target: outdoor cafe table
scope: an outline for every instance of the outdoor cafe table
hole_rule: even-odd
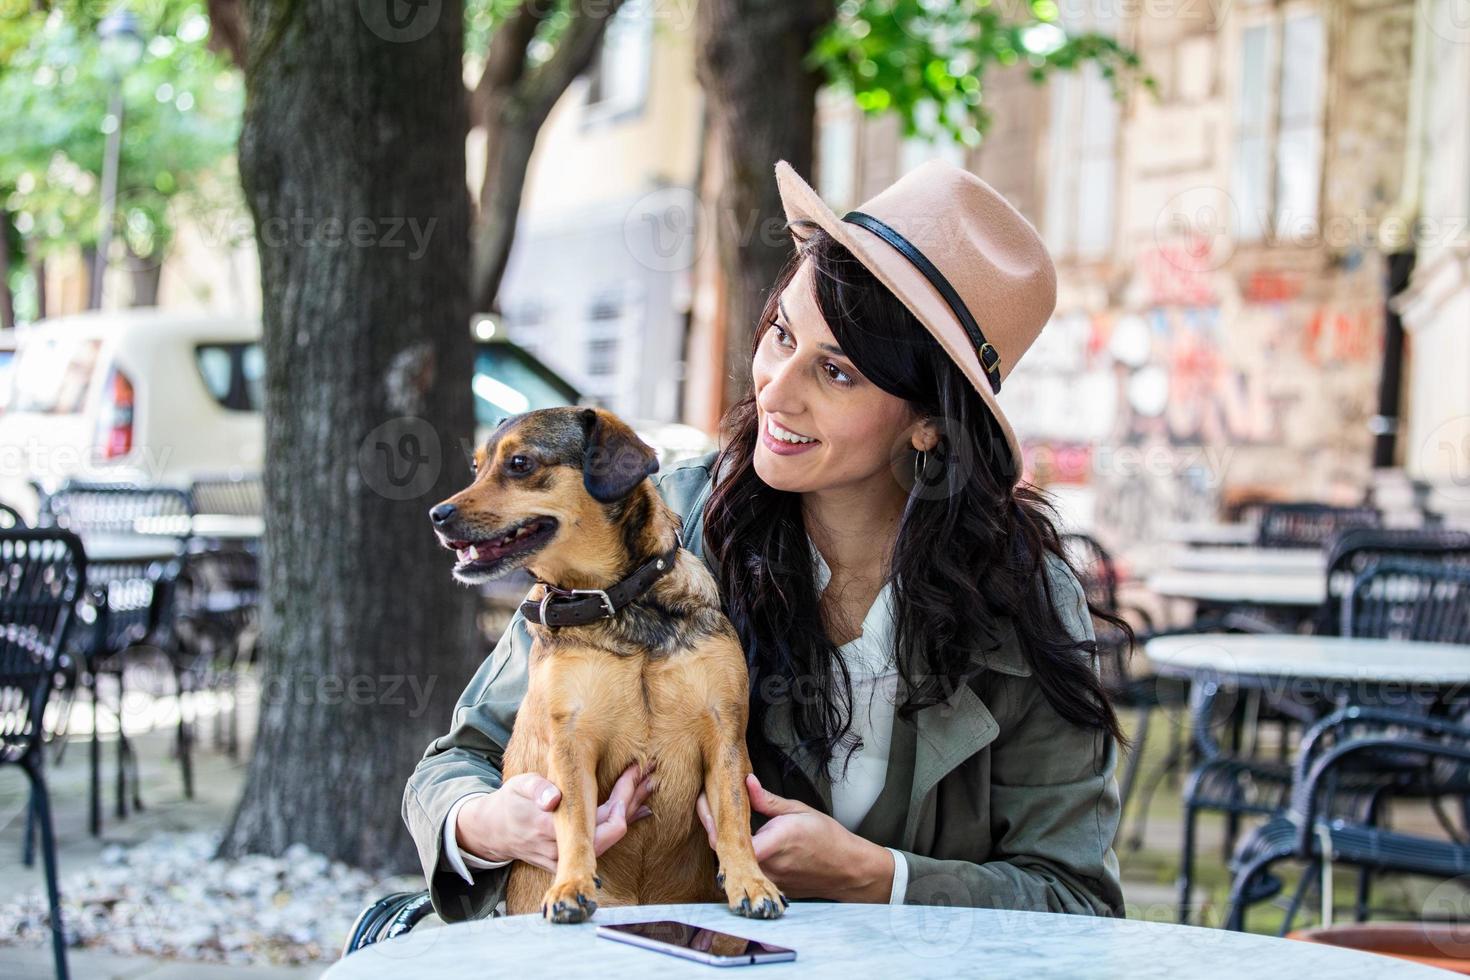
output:
[[[1247,546],[1255,543],[1259,532],[1257,526],[1247,523],[1185,522],[1165,526],[1163,538],[1168,542],[1193,546]]]
[[[1199,547],[1178,550],[1169,560],[1169,569],[1175,571],[1195,571],[1266,574],[1320,573],[1326,566],[1326,553],[1319,548]]]
[[[262,517],[221,514],[199,514],[192,519],[191,526],[192,533],[197,537],[218,540],[253,540],[262,537],[264,532],[264,522]]]
[[[1159,637],[1146,642],[1145,653],[1150,663],[1159,673],[1177,676],[1221,675],[1243,686],[1264,686],[1283,679],[1425,685],[1448,687],[1470,683],[1470,645],[1396,640],[1289,634],[1266,634],[1205,633]]]
[[[684,977],[707,979],[728,974],[698,963],[596,937],[596,924],[671,919],[785,946],[798,952],[795,961],[755,965],[752,977],[840,978],[905,977],[951,980],[955,977],[1165,978],[1229,976],[1352,977],[1444,977],[1445,973],[1390,957],[1325,945],[1208,928],[1066,914],[940,906],[861,904],[793,901],[781,919],[744,919],[715,904],[600,908],[589,922],[573,925],[549,925],[537,914],[495,918],[420,929],[351,954],[327,970],[323,980],[400,980],[408,976],[484,980],[491,977],[545,978]]]
[[[1209,604],[1289,607],[1299,609],[1315,608],[1323,602],[1326,594],[1326,571],[1324,566],[1313,571],[1247,572],[1170,570],[1156,573],[1146,579],[1147,588],[1163,597],[1185,599]]]
[[[160,535],[120,534],[83,534],[82,540],[85,556],[90,561],[117,563],[122,562],[155,561],[165,561],[178,555],[180,547],[179,540],[173,537]]]

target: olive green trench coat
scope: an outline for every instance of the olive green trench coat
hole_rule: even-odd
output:
[[[911,721],[896,716],[884,789],[854,832],[868,840],[903,851],[910,869],[904,902],[1124,916],[1124,903],[1113,841],[1120,817],[1116,742],[1105,734],[1086,731],[1059,717],[1042,694],[1021,651],[1011,620],[1002,616],[993,623],[998,644],[986,653],[976,672],[945,701],[920,709]],[[401,809],[421,858],[435,910],[448,922],[492,915],[503,899],[510,866],[474,872],[470,886],[442,859],[444,820],[454,803],[466,795],[499,787],[502,756],[527,684],[531,639],[519,610],[460,698],[448,733],[432,741],[408,782]],[[789,701],[778,700],[768,712],[767,731],[772,744],[798,765],[790,777],[782,778],[780,760],[753,756],[752,767],[766,788],[831,813],[830,783],[815,761],[797,748],[789,724]],[[703,558],[703,508],[711,490],[714,452],[678,465],[653,478],[662,496],[685,520],[685,546]],[[1080,586],[1061,561],[1047,567],[1061,618],[1077,639],[1095,638]]]

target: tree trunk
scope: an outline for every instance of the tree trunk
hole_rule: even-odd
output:
[[[792,247],[774,175],[774,163],[783,158],[808,180],[813,172],[816,95],[823,77],[802,65],[817,32],[836,16],[833,0],[700,0],[697,16],[698,76],[707,97],[708,119],[722,163],[724,177],[714,212],[720,269],[727,283],[724,312],[726,331],[724,407],[728,408],[746,394],[752,340],[763,303]]]
[[[147,307],[156,306],[160,281],[163,256],[159,251],[147,256],[139,255],[129,247],[126,251],[126,258],[129,271],[131,288],[130,305],[134,307]]]
[[[293,841],[357,866],[414,869],[413,847],[399,816],[405,780],[432,737],[447,729],[454,701],[483,654],[473,632],[473,593],[451,584],[450,559],[431,535],[427,508],[469,480],[460,443],[473,435],[467,278],[469,240],[464,148],[466,100],[460,73],[463,37],[462,4],[447,3],[412,8],[409,24],[365,22],[385,6],[308,0],[285,4],[259,0],[248,5],[247,104],[240,145],[240,171],[260,252],[266,370],[266,515],[260,723],[243,797],[220,849],[224,857],[253,852],[280,855]]]
[[[11,265],[11,248],[12,220],[8,211],[0,207],[0,329],[13,329],[15,325],[15,315],[13,294],[10,287]]]
[[[552,56],[534,68],[528,64],[527,49],[542,19],[555,8],[541,0],[525,0],[494,31],[483,72],[470,99],[475,124],[486,129],[486,163],[481,182],[480,207],[474,227],[470,293],[474,311],[487,312],[497,309],[499,289],[510,254],[527,173],[539,130],[571,82],[591,65],[609,23],[626,0],[606,0],[601,4],[569,5],[570,20],[560,33]]]

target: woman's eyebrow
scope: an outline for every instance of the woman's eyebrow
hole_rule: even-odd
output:
[[[847,356],[840,347],[830,344],[820,342],[817,346],[822,350],[828,353],[846,358]],[[786,321],[789,327],[792,323],[792,319],[784,307],[784,303],[778,296],[778,308],[781,314]]]

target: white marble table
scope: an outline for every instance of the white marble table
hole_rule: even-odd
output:
[[[192,519],[191,526],[192,533],[197,537],[224,540],[249,540],[261,538],[264,532],[263,517],[221,514],[198,514]]]
[[[1241,547],[1213,547],[1181,548],[1169,556],[1169,569],[1176,571],[1192,571],[1261,574],[1288,574],[1321,572],[1326,566],[1326,553],[1321,549]]]
[[[1161,637],[1148,641],[1144,649],[1149,662],[1161,673],[1177,675],[1223,674],[1243,681],[1294,678],[1330,681],[1364,681],[1386,684],[1456,685],[1470,683],[1470,645],[1289,634],[1271,635],[1212,633]]]
[[[1219,572],[1172,570],[1155,573],[1146,579],[1147,588],[1161,596],[1213,603],[1309,608],[1321,605],[1326,595],[1326,568],[1320,568],[1315,571],[1243,572]]]
[[[1258,536],[1258,529],[1254,524],[1244,523],[1198,522],[1183,522],[1169,525],[1164,528],[1164,539],[1171,543],[1199,546],[1243,546],[1255,544]]]
[[[742,919],[718,905],[673,905],[599,909],[588,924],[550,925],[534,914],[421,929],[352,954],[325,972],[323,980],[402,980],[406,977],[467,978],[512,977],[526,980],[687,977],[711,980],[731,972],[595,937],[596,923],[673,919],[795,948],[797,960],[739,968],[734,975],[833,978],[905,977],[950,980],[955,977],[1168,978],[1231,976],[1360,977],[1443,977],[1444,973],[1389,957],[1323,945],[1205,928],[1047,913],[909,905],[901,906],[793,902],[780,920]]]
[[[181,539],[164,535],[122,534],[87,534],[82,536],[83,548],[88,559],[93,561],[114,562],[137,561],[165,561],[180,554]]]

